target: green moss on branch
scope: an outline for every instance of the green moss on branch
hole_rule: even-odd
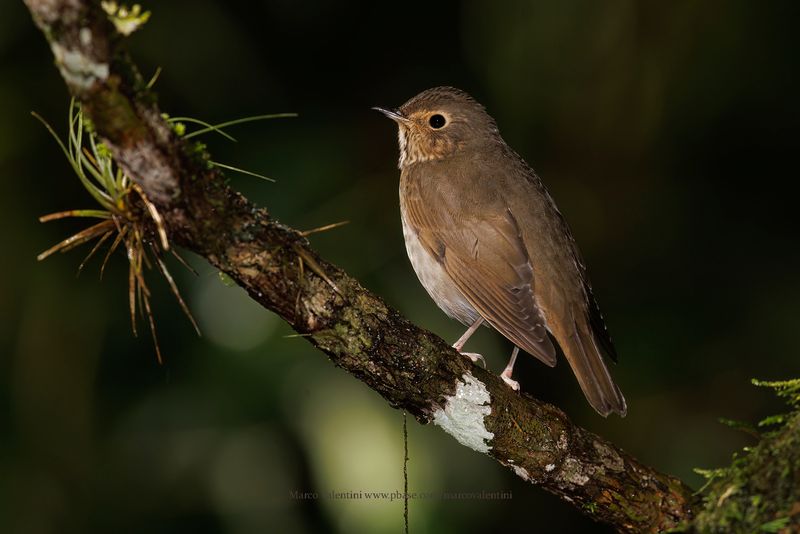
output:
[[[703,492],[703,506],[689,532],[707,534],[769,532],[800,532],[800,379],[781,382],[757,383],[775,388],[790,404],[791,412],[778,417],[766,418],[760,426],[774,426],[769,431],[764,433],[757,445],[736,454],[729,467],[706,472],[710,480]]]

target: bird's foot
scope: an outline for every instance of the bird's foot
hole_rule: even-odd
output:
[[[507,368],[507,369],[503,371],[500,376],[503,381],[514,391],[519,391],[520,387],[519,382],[511,378],[511,370]]]
[[[486,367],[486,363],[484,358],[481,354],[469,352],[463,352],[459,351],[460,354],[468,358],[474,363],[478,362],[480,360],[484,367],[485,369]]]

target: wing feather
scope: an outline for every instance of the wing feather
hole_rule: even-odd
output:
[[[547,334],[546,323],[535,298],[533,268],[514,216],[508,208],[488,216],[475,217],[456,209],[448,202],[446,197],[433,188],[426,192],[426,202],[422,201],[418,189],[411,187],[405,190],[403,199],[406,216],[418,233],[419,241],[441,264],[463,295],[487,322],[517,346],[551,366],[556,363],[556,352]]]

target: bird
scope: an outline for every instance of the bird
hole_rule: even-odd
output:
[[[603,357],[616,361],[618,357],[591,287],[585,263],[567,223],[539,176],[502,138],[495,121],[481,104],[461,89],[443,86],[424,90],[397,108],[374,107],[399,126],[400,212],[406,250],[415,273],[431,298],[445,314],[469,327],[452,347],[475,363],[482,356],[462,349],[481,324],[493,328],[513,344],[512,356],[500,376],[508,386],[517,391],[521,388],[511,375],[520,349],[551,367],[556,364],[556,343],[561,349],[590,405],[604,418],[612,412],[624,417],[627,412],[626,400],[613,379]]]

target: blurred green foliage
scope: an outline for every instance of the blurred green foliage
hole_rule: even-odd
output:
[[[232,184],[286,223],[303,230],[346,219],[351,224],[311,237],[314,246],[410,317],[449,340],[462,329],[439,312],[417,282],[405,256],[397,206],[396,131],[369,106],[396,106],[426,87],[450,83],[472,93],[494,114],[506,139],[539,171],[574,230],[621,358],[613,371],[630,404],[628,418],[602,420],[587,406],[566,364],[549,370],[530,358],[517,364],[522,387],[564,408],[572,417],[647,462],[700,486],[692,466],[724,464],[750,438],[717,422],[719,417],[754,421],[779,410],[769,393],[747,386],[750,376],[779,379],[797,375],[800,344],[796,332],[800,291],[795,192],[798,110],[798,61],[794,2],[661,2],[609,1],[378,3],[176,1],[147,5],[154,16],[130,41],[131,51],[146,74],[163,67],[157,86],[163,111],[216,122],[258,113],[299,112],[300,118],[239,126],[236,143],[207,138],[214,158],[277,178],[275,185],[231,173]],[[201,276],[180,276],[180,285],[205,335],[197,339],[164,284],[153,278],[153,304],[166,363],[159,367],[147,336],[132,339],[126,313],[126,266],[122,256],[112,261],[101,283],[89,271],[76,280],[80,251],[36,264],[35,255],[79,228],[69,222],[39,225],[38,215],[92,205],[57,148],[29,114],[34,109],[64,133],[68,98],[46,44],[20,2],[5,1],[0,18],[0,240],[4,252],[0,299],[0,532],[397,532],[402,526],[402,502],[323,498],[330,491],[391,491],[402,488],[402,418],[366,387],[340,371],[235,287],[227,287],[201,259],[192,258]],[[603,532],[567,506],[456,443],[437,429],[410,424],[410,490],[423,492],[511,490],[514,499],[495,501],[420,500],[411,502],[412,533],[525,529],[546,532]],[[511,347],[487,330],[471,345],[499,372]],[[320,493],[320,499],[292,499],[294,491]]]

